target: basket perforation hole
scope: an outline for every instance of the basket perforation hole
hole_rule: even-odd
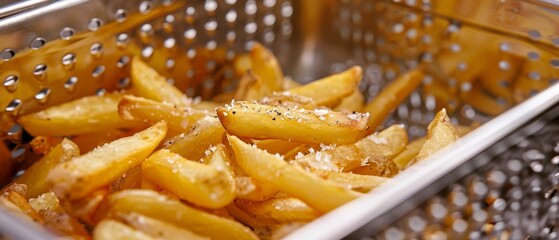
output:
[[[11,152],[11,158],[15,160],[16,162],[20,162],[24,161],[27,150],[27,147],[24,145],[17,145]]]
[[[120,89],[124,89],[129,87],[130,85],[130,79],[127,77],[125,77],[121,79],[117,82],[117,88]]]
[[[124,33],[119,33],[116,38],[116,42],[117,46],[121,47],[121,48],[126,46],[128,44],[129,40],[129,38],[128,34]]]
[[[107,92],[108,91],[104,88],[100,88],[96,90],[95,91],[95,95],[100,96],[104,96]]]
[[[209,20],[211,21],[206,22],[204,26],[205,30],[210,34],[213,34],[216,30],[218,26],[218,25],[217,21],[213,20]]]
[[[78,78],[74,76],[71,76],[64,84],[64,88],[65,88],[67,92],[73,92],[75,89],[76,85],[78,82]]]
[[[101,19],[97,18],[91,18],[88,24],[88,29],[91,31],[96,31],[103,25],[103,21]]]
[[[464,82],[466,83],[462,83],[460,86],[460,91],[464,92],[468,92],[471,91],[472,87],[472,84],[469,82]]]
[[[122,9],[118,9],[115,13],[115,20],[120,23],[120,22],[124,22],[125,21],[127,17],[127,13],[126,10]]]
[[[66,69],[72,69],[76,61],[76,55],[72,53],[68,53],[63,56],[61,61],[63,65]]]
[[[18,77],[15,75],[8,75],[4,80],[3,84],[7,91],[12,92],[14,92],[17,88],[19,81],[19,77]]]
[[[536,52],[529,52],[527,55],[528,59],[531,61],[536,61],[540,59],[540,55]]]
[[[35,38],[30,42],[29,47],[34,50],[37,50],[41,48],[45,45],[46,41],[44,38],[38,37],[36,38]]]
[[[231,5],[235,4],[237,1],[235,0],[225,0],[225,3]]]
[[[51,89],[49,88],[43,88],[37,92],[34,97],[40,104],[45,104],[48,100],[51,93]]]
[[[14,50],[8,48],[3,50],[0,53],[0,59],[4,61],[8,61],[14,57],[16,53],[15,52]]]
[[[270,43],[272,43],[275,39],[275,33],[271,30],[264,32],[264,37],[263,37],[265,42]]]
[[[75,33],[75,30],[69,27],[66,27],[61,30],[60,35],[61,39],[65,40],[69,40]]]
[[[206,12],[213,13],[217,10],[218,6],[217,2],[214,0],[206,0],[205,4],[204,5],[204,9]]]
[[[186,30],[183,35],[184,35],[184,38],[188,40],[193,40],[196,36],[197,34],[196,29],[192,28],[187,30]]]
[[[195,73],[194,69],[188,69],[186,72],[186,74],[187,78],[191,78],[190,79],[194,78],[195,74]]]
[[[293,8],[290,2],[283,2],[281,8],[280,12],[282,17],[288,18],[292,16],[293,14]]]
[[[499,69],[503,71],[507,71],[510,70],[510,64],[509,62],[505,60],[500,60],[502,61],[499,61],[498,65]]]
[[[189,59],[193,59],[196,55],[196,50],[194,49],[189,49],[187,52],[187,56]]]
[[[140,3],[139,8],[140,13],[145,14],[150,13],[153,8],[153,6],[151,2],[147,1],[144,1]]]
[[[130,61],[130,57],[125,55],[126,56],[121,56],[118,60],[116,65],[118,68],[122,68],[126,67],[129,63]]]
[[[542,37],[541,33],[537,30],[529,30],[528,33],[528,35],[531,39],[536,40],[540,39]]]
[[[174,58],[167,58],[165,62],[165,64],[166,68],[170,70],[174,69],[175,65],[176,62],[175,62]]]
[[[263,3],[264,6],[270,8],[274,7],[276,5],[277,1],[275,0],[264,0]]]
[[[95,57],[98,58],[102,56],[103,52],[103,45],[100,43],[94,43],[90,48],[90,54]]]
[[[170,37],[164,40],[164,44],[163,44],[165,48],[170,49],[174,48],[176,45],[176,40],[174,38]]]
[[[13,116],[17,116],[19,112],[20,108],[22,104],[22,100],[20,99],[14,99],[6,106],[5,111],[9,113]]]
[[[272,26],[276,22],[276,18],[274,14],[273,13],[269,13],[265,15],[263,19],[263,23],[268,26]]]
[[[97,78],[99,78],[105,71],[105,66],[101,65],[97,66],[93,69],[92,73],[92,77]]]
[[[141,52],[141,56],[145,59],[147,59],[151,58],[154,52],[154,48],[152,46],[148,45],[143,48]]]
[[[251,21],[246,24],[244,29],[247,34],[254,34],[257,30],[257,24],[253,21]]]
[[[550,65],[554,68],[559,68],[559,59],[554,59],[550,60]]]
[[[18,124],[13,124],[7,131],[7,136],[8,136],[10,141],[17,144],[21,143],[22,137],[22,127]]]
[[[164,6],[168,6],[174,2],[174,0],[163,0],[162,2]]]
[[[209,41],[208,41],[206,45],[206,48],[210,50],[215,50],[217,47],[217,42],[213,40]]]
[[[253,0],[249,0],[245,3],[245,7],[244,10],[246,14],[250,16],[255,15],[258,9],[257,6],[256,2]]]
[[[189,24],[193,24],[195,20],[196,10],[194,7],[190,6],[185,9],[185,21]]]
[[[45,64],[37,64],[33,71],[33,74],[37,79],[42,80],[44,79],[46,75],[47,67]]]
[[[226,35],[226,40],[231,43],[234,43],[236,39],[236,35],[237,36],[235,31],[231,30],[233,31],[229,31]]]
[[[145,36],[150,35],[152,35],[154,31],[153,28],[153,27],[150,23],[146,23],[144,24],[140,27],[140,31],[141,35]]]
[[[541,74],[537,71],[531,71],[528,73],[528,77],[532,80],[538,81],[541,80]]]
[[[230,11],[229,9],[225,15],[225,20],[229,23],[235,23],[235,22],[237,18],[237,13],[234,9],[230,9]]]

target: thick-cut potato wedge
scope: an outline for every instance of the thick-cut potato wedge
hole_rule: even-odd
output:
[[[133,168],[125,173],[114,182],[111,184],[110,188],[111,192],[119,191],[127,189],[140,189],[141,187],[142,179],[141,166],[140,166]]]
[[[352,94],[342,99],[340,103],[336,106],[335,105],[334,110],[338,111],[342,111],[344,110],[352,112],[355,111],[357,112],[362,110],[364,106],[365,102],[365,98],[363,94],[357,86],[356,88]]]
[[[74,158],[70,161],[60,164],[53,169],[47,178],[52,187],[52,191],[56,193],[59,198],[77,199],[85,196],[94,190],[108,185],[124,173],[137,166],[158,146],[160,141],[165,137],[167,129],[166,123],[162,121],[145,130],[135,134],[132,136],[119,139],[107,144],[79,157]]]
[[[166,149],[159,150],[150,156],[142,165],[142,175],[148,180],[168,191],[180,198],[200,206],[213,209],[224,207],[233,201],[235,197],[235,191],[233,179],[231,171],[225,163],[226,156],[222,148],[217,148],[210,158],[220,169],[197,162],[185,159],[179,155]]]
[[[178,154],[187,159],[197,160],[205,156],[205,151],[211,146],[216,146],[222,142],[225,130],[218,119],[215,117],[209,116],[197,120],[191,127],[189,133],[183,133],[172,138],[166,142],[165,148],[173,152]]]
[[[239,85],[236,90],[233,99],[240,100],[251,101],[255,101],[260,99],[265,96],[270,95],[272,92],[265,86],[263,82],[258,76],[254,74],[252,70],[248,70],[239,81]]]
[[[252,68],[251,68],[254,72],[262,81],[265,87],[271,91],[282,91],[283,78],[284,78],[281,67],[278,61],[272,52],[260,44],[259,43],[255,43],[250,51],[249,55],[250,57]]]
[[[307,222],[315,219],[321,215],[321,214],[303,202],[295,198],[289,197],[281,197],[279,198],[273,198],[263,201],[258,201],[236,200],[235,203],[238,207],[252,216],[257,220],[262,222],[287,223],[297,221]]]
[[[358,66],[354,66],[340,73],[331,75],[326,77],[287,91],[289,93],[299,95],[306,97],[312,98],[317,105],[320,106],[333,107],[339,104],[342,99],[351,95],[356,89],[362,78],[362,68]]]
[[[380,155],[384,156],[390,160],[404,150],[408,142],[408,136],[406,130],[403,125],[393,125],[377,133],[373,133],[355,143],[355,145],[365,156]]]
[[[456,128],[450,121],[444,108],[438,112],[434,118],[428,126],[426,140],[421,149],[416,157],[409,162],[407,166],[409,166],[424,159],[428,157],[432,154],[457,140],[459,136],[458,130]]]
[[[366,157],[362,153],[355,145],[351,144],[350,145],[332,146],[325,146],[324,149],[316,152],[314,150],[310,153],[296,158],[291,162],[308,170],[314,169],[340,172],[343,171],[350,171],[361,166],[362,162]]]
[[[95,228],[93,234],[93,240],[104,240],[108,239],[119,240],[154,240],[156,239],[141,231],[133,228],[115,220],[108,219],[100,222]]]
[[[385,177],[391,177],[397,174],[399,170],[395,163],[390,159],[382,155],[375,154],[371,156],[364,160],[364,164],[360,167],[353,169],[351,172],[359,174],[376,176]]]
[[[356,174],[344,172],[337,172],[318,170],[313,170],[312,172],[322,178],[334,183],[339,186],[352,190],[363,192],[367,192],[391,179],[384,177]]]
[[[127,224],[142,232],[147,234],[158,239],[176,240],[180,240],[187,239],[196,240],[209,239],[209,238],[200,236],[185,229],[180,228],[172,224],[152,218],[133,212],[119,215],[118,218],[123,220]]]
[[[81,153],[85,153],[89,152],[95,148],[123,137],[127,137],[130,136],[136,132],[135,130],[122,130],[118,130],[102,132],[98,132],[74,136],[71,140],[79,147]]]
[[[167,82],[166,79],[155,70],[145,63],[138,57],[133,57],[131,64],[131,81],[135,93],[142,97],[154,100],[160,102],[165,102],[178,105],[188,105],[191,100],[188,99],[185,94],[175,87]]]
[[[366,133],[368,114],[348,114],[331,111],[327,109],[316,109],[312,111],[304,109],[289,109],[284,107],[263,105],[255,103],[241,102],[236,102],[225,107],[220,107],[216,109],[218,117],[226,130],[230,133],[237,136],[254,139],[277,139],[308,143],[341,144],[353,143],[362,138]]]
[[[208,113],[205,111],[196,110],[189,107],[180,106],[158,102],[148,99],[127,95],[122,98],[118,105],[118,109],[120,116],[124,119],[142,121],[153,124],[163,120],[166,121],[170,130],[178,132],[186,132],[192,124],[199,119],[205,117]]]
[[[60,143],[63,139],[63,138],[58,137],[38,136],[30,140],[29,145],[30,149],[36,154],[39,155],[43,155],[50,151],[51,149]]]
[[[49,186],[47,180],[48,175],[60,162],[66,162],[75,157],[79,156],[80,152],[79,148],[70,140],[65,138],[57,145],[44,156],[25,171],[22,176],[14,180],[14,183],[25,184],[27,187],[27,198],[34,198],[49,191]]]
[[[23,116],[18,119],[18,123],[28,132],[34,136],[67,136],[83,134],[101,131],[110,131],[121,128],[136,128],[146,125],[140,122],[125,120],[120,117],[118,113],[118,103],[123,96],[120,94],[114,94],[110,93],[102,96],[91,96],[85,97],[59,105],[51,107],[41,111]]]
[[[236,157],[237,164],[246,172],[251,176],[260,181],[273,185],[281,191],[300,199],[313,208],[323,213],[329,211],[354,199],[360,194],[341,188],[310,173],[297,166],[289,164],[280,158],[243,142],[237,137],[228,135],[228,138]],[[316,197],[318,196],[329,196],[327,197]]]
[[[419,152],[424,144],[426,140],[425,137],[411,141],[406,147],[405,150],[392,159],[400,171],[404,170],[410,161],[415,157],[416,157]]]
[[[277,193],[277,189],[272,185],[261,182],[251,177],[247,176],[239,176],[235,178],[235,183],[236,183],[235,187],[237,198],[252,201],[262,201],[268,199],[272,197]]]
[[[29,205],[41,216],[45,219],[44,225],[48,228],[72,237],[74,239],[90,239],[90,236],[87,231],[81,223],[75,218],[71,216],[63,209],[58,200],[56,196],[53,192],[49,192],[40,195],[36,198],[29,199]]]
[[[416,89],[422,81],[424,75],[422,70],[417,69],[408,72],[400,76],[383,89],[371,102],[367,103],[364,109],[366,112],[370,113],[369,124],[369,128],[368,130],[370,133],[376,130],[390,113]]]
[[[236,75],[238,76],[242,76],[249,70],[253,68],[252,66],[251,57],[249,54],[239,54],[241,55],[237,55],[233,61],[233,69]]]
[[[235,221],[220,217],[195,209],[184,204],[179,201],[173,200],[156,192],[149,190],[125,190],[113,194],[109,197],[102,209],[98,211],[98,219],[108,216],[117,216],[117,214],[126,214],[134,212],[156,219],[170,223],[193,232],[198,235],[210,237],[212,239],[258,239],[250,229]]]

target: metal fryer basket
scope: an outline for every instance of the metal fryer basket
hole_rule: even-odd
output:
[[[298,81],[307,82],[354,64],[362,65],[366,70],[362,88],[368,97],[373,97],[388,82],[407,69],[425,65],[429,74],[422,85],[385,123],[402,122],[408,125],[411,136],[421,136],[436,109],[444,106],[453,113],[453,121],[465,124],[475,121],[488,122],[453,147],[400,176],[397,181],[327,215],[293,234],[291,238],[340,238],[387,211],[443,176],[544,111],[557,102],[558,88],[550,88],[545,93],[537,94],[555,82],[555,70],[558,66],[556,28],[554,6],[546,1],[434,1],[353,1],[349,0],[312,2],[308,1],[269,0],[143,1],[73,0],[69,1],[35,1],[30,6],[9,8],[0,12],[0,33],[3,40],[0,44],[0,76],[4,87],[0,89],[0,106],[5,106],[2,116],[2,135],[11,150],[13,161],[20,161],[27,152],[21,128],[12,122],[14,117],[83,96],[128,87],[128,60],[137,53],[189,95],[207,98],[233,87],[226,63],[256,40],[262,42],[276,53],[286,73]],[[23,238],[36,232],[22,232],[9,227],[10,218],[0,218],[0,227],[6,235]],[[337,228],[331,227],[326,231],[314,231],[335,223],[330,221],[341,216],[348,220]],[[499,73],[495,82],[483,81],[495,76],[470,75],[475,71]],[[446,186],[469,171],[464,171],[451,178],[440,180],[437,185]],[[499,116],[502,111],[518,104],[517,108]],[[522,58],[522,71],[517,63],[518,55]],[[535,96],[528,102],[521,103],[530,96]],[[474,70],[480,64],[484,69]]]

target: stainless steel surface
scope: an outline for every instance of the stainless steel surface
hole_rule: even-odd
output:
[[[447,107],[455,123],[467,124],[477,121],[485,124],[453,146],[422,164],[400,174],[389,184],[316,220],[294,234],[289,238],[340,238],[385,213],[401,209],[400,215],[412,208],[398,205],[430,185],[441,188],[455,181],[444,176],[558,102],[559,88],[555,86],[542,93],[536,94],[557,82],[559,34],[557,23],[556,6],[553,1],[487,0],[460,1],[456,0],[363,0],[292,1],[288,0],[255,0],[153,1],[70,0],[51,2],[35,9],[12,11],[0,20],[0,80],[4,82],[0,90],[1,123],[0,137],[10,144],[14,160],[20,161],[27,152],[24,137],[13,119],[17,116],[81,97],[129,87],[127,75],[130,58],[138,54],[188,95],[206,98],[235,87],[228,64],[238,53],[244,52],[255,41],[260,41],[277,55],[286,74],[301,82],[307,82],[355,64],[361,65],[366,70],[362,88],[369,99],[375,96],[383,86],[408,69],[423,67],[427,74],[423,84],[389,118],[385,124],[398,122],[407,124],[411,137],[424,136],[426,125],[439,107]],[[517,105],[513,110],[500,114],[503,110]]]

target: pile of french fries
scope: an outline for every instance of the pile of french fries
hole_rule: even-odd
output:
[[[456,127],[451,124],[445,110],[441,109],[429,125],[426,137],[409,142],[404,125],[394,125],[378,130],[384,119],[423,81],[422,69],[411,71],[400,76],[372,101],[366,104],[358,86],[362,78],[362,69],[357,66],[302,86],[285,77],[274,55],[257,43],[248,54],[239,56],[234,61],[235,72],[239,75],[239,86],[232,92],[220,94],[210,101],[189,98],[137,57],[132,60],[131,73],[132,88],[124,91],[85,97],[20,117],[17,122],[32,136],[31,149],[42,157],[4,188],[0,200],[0,206],[21,217],[41,224],[58,236],[82,239],[276,239],[384,183],[410,165],[420,161],[452,142],[469,129]]]

